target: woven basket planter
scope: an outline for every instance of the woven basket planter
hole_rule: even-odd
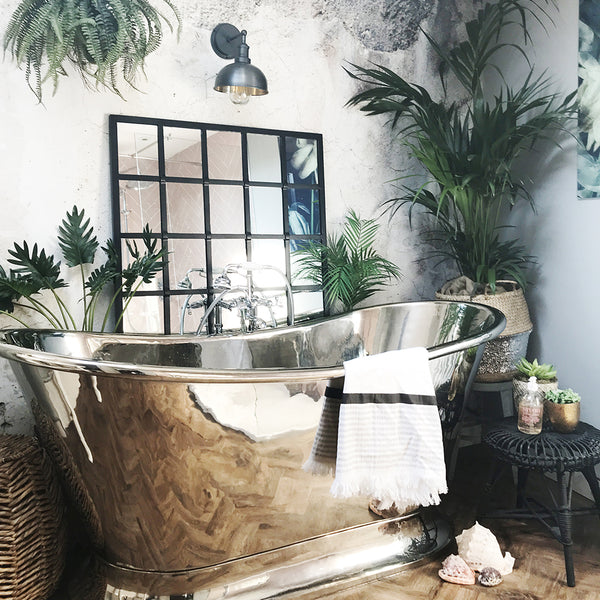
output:
[[[65,507],[61,487],[52,463],[35,438],[18,435],[0,435],[0,600],[46,600],[56,588],[64,568],[67,544]]]
[[[475,380],[482,382],[495,382],[511,380],[516,372],[516,364],[521,357],[525,356],[532,325],[528,308],[523,292],[516,282],[503,280],[496,283],[503,286],[507,291],[497,294],[486,293],[473,296],[459,295],[448,295],[437,292],[436,299],[462,302],[467,301],[479,303],[498,309],[505,315],[507,321],[506,328],[499,337],[487,343]]]

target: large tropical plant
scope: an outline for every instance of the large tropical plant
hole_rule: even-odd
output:
[[[42,102],[42,86],[45,81],[52,80],[56,92],[60,76],[68,74],[64,66],[69,63],[79,72],[86,83],[94,83],[121,95],[118,85],[120,73],[125,82],[134,87],[136,74],[144,68],[145,58],[160,45],[163,34],[163,21],[172,29],[170,21],[147,0],[22,0],[10,19],[4,38],[4,51],[9,50],[19,66],[24,65],[27,84]],[[180,14],[170,0],[161,0],[173,12],[180,26]]]
[[[166,253],[146,224],[141,239],[143,250],[139,249],[136,241],[126,242],[132,260],[124,269],[120,270],[118,252],[110,239],[101,249],[106,257],[104,263],[95,269],[90,270],[100,245],[83,210],[78,210],[76,205],[59,226],[58,242],[67,266],[78,269],[80,274],[82,315],[80,323],[58,291],[70,285],[61,277],[61,263],[35,244],[31,247],[25,240],[21,245],[14,243],[13,248],[8,250],[10,257],[7,261],[12,267],[7,271],[0,265],[0,312],[27,327],[23,313],[15,315],[15,307],[41,315],[52,328],[105,331],[109,323],[116,300],[121,293],[123,297],[123,311],[117,316],[114,329],[118,328],[125,312],[136,292],[143,283],[149,283],[162,268]],[[98,316],[96,311],[104,290],[111,288],[112,294],[103,313]],[[43,292],[49,293],[50,301],[40,294]]]
[[[303,243],[303,247],[293,253],[297,261],[296,279],[306,278],[323,288],[328,305],[335,305],[338,301],[343,307],[344,311],[349,311],[360,302],[368,298],[381,289],[382,285],[390,280],[402,276],[398,267],[378,254],[374,247],[379,226],[374,219],[362,219],[352,210],[346,215],[342,233],[329,235],[326,243],[312,240]]]
[[[353,65],[353,70],[347,70],[352,77],[366,84],[365,89],[351,98],[348,105],[357,105],[369,115],[391,114],[391,126],[398,132],[407,154],[421,163],[427,175],[426,180],[401,178],[401,195],[384,203],[393,216],[404,205],[409,205],[409,220],[416,205],[435,218],[433,238],[438,241],[436,255],[455,261],[461,274],[479,283],[490,285],[494,291],[497,279],[513,279],[523,286],[527,283],[523,268],[532,260],[523,244],[503,233],[505,210],[524,200],[533,207],[533,198],[526,184],[516,174],[516,163],[544,140],[558,141],[557,133],[564,130],[568,119],[574,114],[574,93],[565,97],[550,91],[550,82],[546,74],[536,75],[525,49],[531,41],[528,29],[528,20],[549,18],[544,7],[552,0],[495,0],[482,8],[474,19],[466,24],[466,39],[450,49],[443,48],[431,35],[425,35],[439,60],[441,99],[436,99],[422,86],[408,82],[392,70],[378,65],[368,68]],[[497,59],[509,48],[525,62],[527,72],[519,86],[513,87],[507,81]],[[450,78],[462,86],[466,100],[462,102],[449,100],[447,86]],[[521,32],[523,45],[503,40],[506,27]],[[495,78],[493,93],[486,90],[486,82]]]

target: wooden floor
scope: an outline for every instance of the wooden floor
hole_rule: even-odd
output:
[[[325,592],[311,597],[329,600],[482,600],[486,599],[509,600],[600,600],[600,518],[594,514],[574,518],[574,555],[576,588],[569,588],[566,584],[562,546],[550,536],[542,526],[534,520],[481,519],[481,523],[492,530],[497,537],[503,551],[509,551],[516,559],[514,572],[506,577],[503,583],[494,588],[486,588],[478,584],[473,586],[459,586],[442,581],[437,574],[442,559],[454,550],[450,549],[438,560],[415,567],[388,578],[336,592]],[[454,524],[457,534],[474,523],[481,489],[487,475],[488,455],[479,445],[461,449],[457,473],[441,508]],[[509,471],[494,489],[493,502],[497,507],[510,505],[514,500],[514,490]],[[80,595],[67,592],[79,587],[80,580],[74,581],[72,575],[51,600],[80,600]],[[529,491],[534,495],[543,497],[546,493],[542,475],[531,474]],[[590,502],[574,494],[573,506],[591,506]],[[82,578],[81,571],[75,577]]]
[[[507,600],[600,600],[600,518],[595,515],[581,515],[574,519],[573,541],[576,587],[567,587],[562,546],[536,520],[481,519],[481,523],[492,530],[498,539],[503,552],[508,550],[516,559],[514,571],[497,587],[486,588],[478,584],[471,586],[460,586],[442,581],[437,574],[442,558],[451,552],[447,552],[437,561],[405,571],[395,576],[340,592],[321,596],[329,600],[482,600],[486,599]],[[457,534],[475,522],[476,508],[480,495],[481,483],[487,476],[487,454],[478,446],[461,449],[459,468],[449,494],[442,505],[446,514],[452,518]],[[514,503],[514,490],[509,471],[494,489],[494,505],[507,507]],[[532,496],[546,497],[546,479],[537,473],[531,475],[528,489]],[[591,507],[592,503],[574,493],[572,506]]]

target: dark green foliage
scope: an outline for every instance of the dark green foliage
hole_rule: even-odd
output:
[[[97,239],[93,234],[93,229],[88,218],[84,223],[84,211],[79,212],[75,205],[71,213],[67,212],[66,218],[64,219],[59,227],[59,236],[58,234],[59,245],[63,254],[66,264],[70,267],[93,263],[98,245]]]
[[[136,72],[143,69],[146,56],[160,45],[163,35],[162,20],[172,29],[171,23],[146,0],[23,0],[11,17],[4,38],[4,49],[9,50],[19,66],[25,65],[26,80],[40,102],[42,101],[42,84],[49,79],[53,81],[55,92],[60,76],[66,75],[65,65],[69,63],[80,73],[86,83],[90,82],[106,87],[119,95],[118,78],[120,73],[127,83],[134,87]],[[162,0],[173,12],[180,25],[180,14],[170,0]]]
[[[299,269],[295,278],[307,278],[324,288],[326,301],[331,305],[338,301],[342,303],[345,311],[350,311],[356,305],[380,290],[382,285],[391,279],[400,277],[400,271],[394,264],[378,255],[373,247],[379,226],[373,219],[366,220],[360,219],[354,211],[350,211],[346,217],[346,221],[341,235],[328,235],[327,245],[316,241],[307,241],[301,250],[294,252],[298,262]]]
[[[38,252],[38,247],[36,243],[31,250],[25,240],[21,246],[14,242],[13,248],[8,250],[11,258],[7,261],[17,267],[11,270],[18,275],[25,275],[32,285],[40,289],[55,289],[62,288],[67,286],[66,282],[60,277],[60,261],[55,262],[53,255],[46,255],[44,248]]]
[[[59,227],[59,244],[67,265],[71,267],[80,267],[82,290],[83,318],[80,330],[94,330],[95,309],[101,296],[107,288],[112,288],[113,295],[104,315],[100,330],[105,330],[116,296],[122,291],[126,307],[141,283],[149,283],[163,267],[166,253],[146,224],[142,237],[144,251],[139,251],[135,242],[127,246],[134,260],[121,271],[118,251],[110,239],[102,249],[106,257],[104,264],[92,271],[86,278],[83,266],[93,264],[98,243],[89,221],[85,219],[85,212],[74,207]],[[15,243],[13,248],[8,251],[10,255],[8,262],[16,267],[8,272],[0,266],[0,311],[23,324],[22,320],[12,314],[17,305],[34,311],[43,316],[52,327],[64,329],[78,328],[72,315],[56,290],[69,286],[60,276],[61,264],[43,250],[39,251],[36,243],[31,250],[26,242],[21,246]],[[46,290],[51,291],[58,310],[53,311],[47,302],[39,294]],[[121,320],[122,314],[117,318],[117,324]]]
[[[92,271],[85,284],[93,295],[105,288],[109,283],[117,281],[120,275],[119,264],[119,259],[117,250],[112,240],[107,240],[106,245],[101,248],[107,258],[104,264]]]
[[[390,114],[392,127],[398,131],[408,155],[419,160],[429,177],[415,186],[404,179],[400,185],[401,195],[386,202],[385,206],[393,216],[401,207],[409,206],[409,219],[416,204],[436,219],[437,230],[433,237],[439,242],[437,255],[455,260],[461,273],[480,283],[488,284],[495,288],[496,279],[510,278],[525,286],[524,267],[533,260],[524,247],[513,240],[501,241],[503,207],[511,207],[521,200],[533,205],[532,197],[524,182],[515,175],[515,163],[544,140],[553,140],[575,113],[574,93],[564,98],[548,91],[549,81],[545,75],[535,76],[524,49],[515,43],[502,42],[501,33],[508,26],[520,29],[525,45],[530,41],[527,26],[528,20],[544,13],[542,0],[499,0],[486,5],[466,27],[467,40],[448,50],[439,46],[431,36],[426,36],[440,60],[439,74],[445,91],[447,78],[452,75],[464,88],[467,96],[467,106],[459,105],[444,98],[435,101],[424,87],[409,83],[399,75],[385,67],[366,68],[355,66],[350,76],[366,84],[366,89],[349,100],[348,105],[358,105],[369,115]],[[525,60],[530,69],[519,88],[514,89],[507,84],[500,69],[494,61],[498,52],[511,47]],[[482,89],[482,77],[489,70],[499,75],[498,91],[492,95]]]

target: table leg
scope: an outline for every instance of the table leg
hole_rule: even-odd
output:
[[[567,582],[568,587],[575,587],[575,579],[572,549],[572,516],[570,502],[570,493],[568,481],[569,477],[563,470],[558,470],[557,475],[560,496],[558,510],[558,518],[557,518],[560,534],[560,543],[563,545]]]

